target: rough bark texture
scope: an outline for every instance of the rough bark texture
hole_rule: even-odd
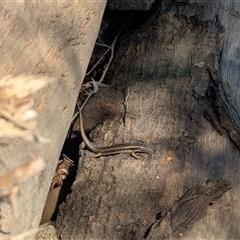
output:
[[[112,85],[108,90],[108,96],[102,90],[90,101],[84,112],[85,123],[91,120],[104,122],[96,128],[91,136],[98,145],[106,145],[113,142],[144,142],[154,149],[153,156],[143,155],[141,160],[137,160],[127,155],[119,155],[90,160],[91,152],[80,150],[79,167],[76,180],[72,187],[72,192],[67,198],[66,203],[62,204],[56,226],[62,239],[175,239],[180,237],[184,239],[216,239],[239,239],[239,223],[240,216],[239,207],[239,152],[232,138],[229,120],[238,126],[238,102],[239,60],[231,67],[232,75],[230,75],[228,61],[236,58],[233,50],[229,56],[229,49],[238,49],[239,20],[237,11],[240,7],[239,2],[216,1],[195,1],[191,4],[177,3],[173,5],[165,0],[154,22],[150,26],[132,34],[129,39],[122,40],[112,72]],[[235,86],[234,91],[228,97],[226,88],[223,94],[227,98],[220,100],[222,95],[218,94],[221,84],[216,84],[217,80],[223,83],[224,89],[229,84]],[[231,109],[230,98],[237,105],[235,110]],[[86,124],[85,129],[94,128]],[[235,113],[232,118],[230,109]]]
[[[41,3],[33,1],[25,1],[1,4],[0,15],[1,22],[0,33],[1,37],[0,52],[1,57],[0,78],[9,74],[15,76],[24,73],[28,75],[40,75],[54,76],[57,80],[46,88],[37,93],[35,97],[35,107],[39,114],[36,132],[51,140],[49,144],[43,144],[20,139],[1,139],[0,149],[1,153],[1,160],[6,164],[0,167],[1,175],[7,172],[5,166],[12,169],[32,160],[33,156],[44,158],[47,168],[42,172],[19,185],[20,193],[17,197],[18,214],[14,213],[8,201],[1,202],[0,239],[8,239],[22,232],[38,227],[52,178],[67,131],[69,127],[79,90],[96,40],[106,1],[89,2],[86,6],[85,2],[72,2],[58,1]]]

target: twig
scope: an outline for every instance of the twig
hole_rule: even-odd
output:
[[[81,107],[81,111],[82,110],[88,101],[91,97],[93,95],[96,93],[96,89],[95,85],[96,83],[97,87],[101,84],[104,79],[107,72],[113,59],[115,50],[115,45],[117,41],[117,40],[122,33],[126,26],[131,16],[129,16],[122,27],[118,33],[114,38],[113,42],[112,43],[109,47],[107,51],[106,51],[100,60],[101,60],[106,53],[110,50],[111,50],[110,58],[109,59],[107,63],[105,68],[104,69],[101,77],[99,81],[95,82],[94,80],[93,85],[94,87],[92,91],[90,91],[87,97],[83,103]],[[73,116],[72,121],[78,116],[79,112],[78,112]],[[95,68],[100,61],[98,61],[97,64],[95,64],[93,68]],[[93,69],[89,70],[92,71]],[[89,73],[90,72],[86,73],[89,74]],[[115,27],[115,24],[114,25]],[[97,89],[98,91],[98,88]]]
[[[112,49],[108,46],[109,47],[104,53],[102,56],[96,63],[92,68],[91,70],[86,73],[85,77],[89,75],[97,66],[102,60],[105,55]]]

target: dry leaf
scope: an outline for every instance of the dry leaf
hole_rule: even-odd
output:
[[[0,137],[23,137],[27,138],[31,140],[36,139],[45,142],[46,139],[33,133],[33,130],[36,125],[37,112],[32,108],[34,104],[34,96],[35,92],[47,85],[55,80],[54,78],[45,76],[26,76],[22,75],[15,77],[11,76],[7,76],[3,77],[0,81]]]

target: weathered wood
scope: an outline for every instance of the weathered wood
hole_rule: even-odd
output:
[[[239,3],[235,2],[230,6],[224,3],[207,1],[203,4],[179,4],[174,5],[164,0],[161,9],[153,24],[133,34],[127,39],[123,39],[113,68],[111,93],[107,97],[100,91],[89,103],[84,112],[85,122],[90,122],[90,119],[102,119],[103,123],[94,130],[91,136],[98,145],[121,142],[144,142],[154,148],[154,154],[150,159],[145,154],[140,161],[126,155],[110,156],[90,161],[91,152],[81,150],[77,177],[66,203],[62,204],[59,218],[57,219],[56,226],[63,239],[140,239],[144,237],[154,239],[175,239],[179,237],[185,239],[220,239],[238,239],[239,200],[239,151],[228,136],[227,131],[221,131],[222,127],[218,120],[218,115],[209,99],[209,93],[212,88],[212,80],[209,73],[209,68],[217,67],[224,78],[229,66],[225,57],[228,50],[237,46],[237,32],[230,36],[231,28],[223,32],[221,26],[225,29],[234,20],[225,10],[231,13],[240,7]],[[209,194],[217,201],[208,205],[204,202],[204,213],[195,221],[181,222],[182,226],[192,225],[190,229],[174,229],[171,220],[179,217],[174,208],[181,197],[191,189],[200,189],[196,186],[205,184],[208,179],[212,182],[217,194]],[[165,210],[164,218],[151,228],[159,213]],[[207,196],[208,188],[201,188],[202,196]],[[235,66],[233,76],[238,76],[239,72]],[[231,94],[235,103],[238,95]],[[238,17],[232,27],[237,28]],[[220,189],[217,181],[222,179]],[[235,84],[236,79],[227,79]],[[202,206],[200,202],[195,202],[196,205]],[[93,129],[89,125],[86,129]],[[163,226],[166,231],[161,232]],[[167,211],[173,207],[173,211]]]
[[[3,76],[11,74],[15,76],[20,74],[55,77],[56,81],[40,91],[34,96],[35,102],[34,107],[39,114],[36,132],[46,138],[50,139],[50,144],[44,144],[19,138],[15,139],[1,138],[0,148],[1,154],[0,170],[1,176],[7,172],[6,165],[10,170],[30,161],[35,157],[43,158],[46,164],[45,170],[24,182],[19,184],[20,193],[17,197],[18,214],[13,212],[10,204],[6,201],[1,201],[0,239],[8,239],[21,233],[38,227],[54,171],[57,164],[59,155],[69,127],[79,91],[97,36],[106,1],[90,2],[77,2],[59,1],[49,2],[23,1],[1,4],[0,16],[1,22],[0,33],[1,37],[0,52],[1,57],[0,80]]]
[[[197,223],[200,219],[206,215],[207,208],[220,198],[224,193],[230,189],[229,183],[226,181],[219,181],[216,183],[207,182],[202,186],[197,186],[193,188],[188,190],[176,203],[168,209],[165,209],[156,214],[156,220],[151,224],[149,228],[146,232],[144,238],[151,239],[169,239],[172,237],[177,238],[182,235]]]

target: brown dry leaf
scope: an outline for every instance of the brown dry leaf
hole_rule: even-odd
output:
[[[15,77],[8,75],[9,76],[4,76],[0,81],[0,101],[4,101],[14,99],[21,99],[35,93],[35,92],[39,90],[51,82],[54,81],[54,78],[45,76],[30,76],[22,75]]]
[[[52,180],[51,186],[50,188],[51,190],[59,186],[61,186],[63,185],[63,181],[67,176],[69,173],[69,168],[74,165],[72,160],[65,155],[63,153],[63,160],[59,160],[58,163],[57,167],[55,171],[54,176]]]
[[[16,77],[10,76],[6,76],[0,79],[0,137],[23,137],[27,138],[31,140],[35,138],[43,142],[47,140],[33,133],[32,129],[33,130],[36,124],[35,120],[37,116],[37,112],[32,108],[34,103],[34,93],[48,84],[54,81],[55,79],[51,77],[43,76],[28,76],[22,75]]]

